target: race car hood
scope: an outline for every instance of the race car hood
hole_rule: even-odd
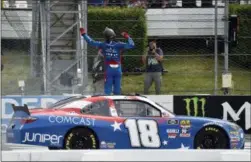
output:
[[[176,119],[183,120],[192,120],[190,121],[205,123],[205,124],[207,123],[211,123],[225,125],[237,127],[240,127],[237,124],[230,122],[226,120],[223,120],[215,118],[201,117],[184,116],[183,116],[175,116]]]

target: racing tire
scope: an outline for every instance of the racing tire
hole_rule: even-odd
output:
[[[202,128],[197,134],[195,137],[194,146],[195,149],[229,149],[229,141],[228,137],[226,133],[223,129],[213,126],[209,126]]]
[[[92,130],[85,128],[77,128],[70,131],[65,138],[65,142],[64,147],[66,149],[98,149],[98,142],[97,138],[95,134]]]

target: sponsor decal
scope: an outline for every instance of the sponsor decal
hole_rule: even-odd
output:
[[[234,146],[236,146],[240,143],[237,141],[231,141],[231,145]]]
[[[187,128],[191,127],[191,121],[189,120],[181,120],[180,122],[180,126],[183,128]]]
[[[115,148],[116,143],[112,142],[114,143],[109,142],[101,141],[100,146],[100,148],[106,148],[111,149]]]
[[[230,127],[235,130],[239,130],[241,128],[236,124],[231,124]]]
[[[193,97],[192,98],[188,98],[182,99],[185,101],[186,105],[186,112],[188,116],[200,116],[205,117],[205,110],[206,100],[205,98]]]
[[[107,143],[107,148],[111,149],[115,148],[116,143]]]
[[[179,133],[179,129],[167,129],[166,131],[168,135],[168,139],[169,138],[173,139],[176,138],[178,133]]]
[[[205,131],[210,131],[219,132],[219,129],[218,129],[214,127],[206,127]]]
[[[231,141],[231,148],[233,149],[237,149],[238,144],[239,146],[239,141]]]
[[[240,138],[238,137],[231,137],[230,140],[232,142],[239,142],[240,140]]]
[[[100,148],[107,148],[107,145],[105,141],[101,141],[100,146]]]
[[[245,102],[238,110],[233,108],[232,107],[228,102],[225,102],[221,104],[223,107],[223,119],[225,120],[231,120],[231,119],[235,122],[236,122],[240,120],[240,116],[244,110],[245,113],[245,129],[247,130],[251,128],[251,115],[250,117],[251,111],[251,103],[249,102]],[[228,116],[232,117],[229,119]]]
[[[230,135],[237,136],[239,136],[239,132],[235,131],[230,131],[230,133],[229,131]]]
[[[35,142],[44,143],[48,142],[55,145],[58,144],[59,144],[61,138],[62,140],[63,136],[59,136],[54,134],[52,135],[48,134],[32,133],[26,132],[25,134],[24,141],[23,139],[22,143],[31,142]]]
[[[182,131],[181,132],[180,137],[191,137],[191,134],[187,132],[189,131],[188,130],[184,128],[180,130]]]
[[[50,123],[65,124],[72,124],[79,125],[94,126],[95,124],[95,119],[91,118],[76,117],[68,116],[49,116],[48,120],[49,120]]]
[[[178,125],[179,123],[179,121],[174,119],[171,119],[167,121],[167,124],[170,125]]]
[[[189,133],[182,133],[181,132],[180,137],[191,137],[191,134]]]
[[[168,133],[168,138],[173,139],[177,137],[177,134],[175,133]]]
[[[179,133],[179,129],[167,129],[166,132],[169,133],[177,133],[175,134]]]

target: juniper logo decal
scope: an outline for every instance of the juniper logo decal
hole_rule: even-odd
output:
[[[206,100],[205,98],[193,97],[192,98],[188,98],[182,99],[185,101],[186,105],[186,111],[188,116],[199,116],[197,115],[204,117],[205,117],[205,110]]]

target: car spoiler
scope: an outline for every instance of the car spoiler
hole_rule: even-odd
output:
[[[12,106],[14,113],[18,111],[20,111],[24,112],[28,115],[30,116],[30,113],[27,105],[25,103],[24,106],[17,106],[13,104],[12,105]]]

